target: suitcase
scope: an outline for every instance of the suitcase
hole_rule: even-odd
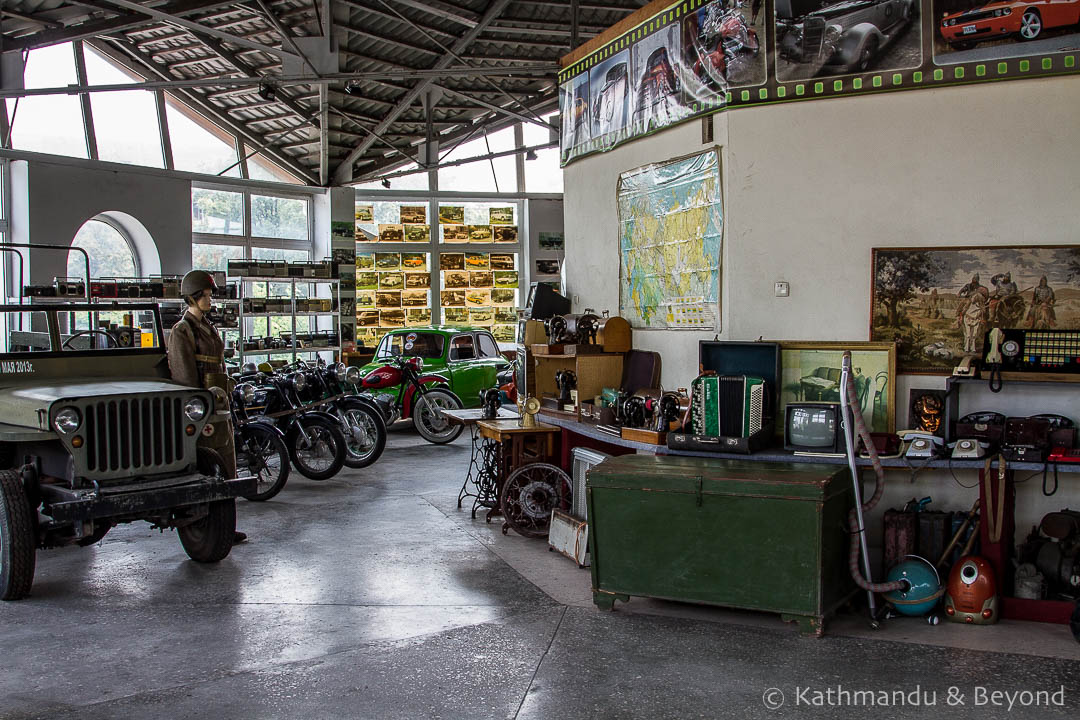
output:
[[[908,555],[915,554],[917,549],[918,526],[915,512],[891,509],[884,512],[883,520],[884,529],[883,536],[883,550],[882,571],[887,572],[901,562]],[[932,558],[930,562],[936,562],[936,558]]]
[[[821,635],[824,620],[856,590],[847,567],[847,514],[853,506],[853,492],[846,469],[811,464],[771,463],[676,456],[625,455],[604,460],[589,471],[586,489],[594,604],[610,609],[616,599],[627,600],[632,595],[781,613],[783,619],[797,621],[803,634]]]

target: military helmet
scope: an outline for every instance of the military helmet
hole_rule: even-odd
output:
[[[189,297],[197,295],[207,289],[215,290],[217,287],[212,275],[204,270],[193,270],[184,275],[182,280],[180,292],[182,297]]]

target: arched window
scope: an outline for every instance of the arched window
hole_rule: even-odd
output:
[[[139,275],[139,265],[130,240],[121,229],[104,217],[99,216],[88,221],[80,228],[72,242],[72,246],[81,248],[88,253],[90,261],[90,271],[92,278],[111,277],[135,277]],[[67,276],[85,278],[85,260],[83,254],[76,252],[69,252],[67,266]]]

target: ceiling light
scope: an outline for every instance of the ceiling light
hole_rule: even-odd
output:
[[[362,96],[362,91],[359,83],[351,81],[346,84],[345,89],[345,93],[351,96],[357,97]]]
[[[525,157],[526,161],[534,161],[538,159],[536,153],[531,149],[527,151]]]
[[[382,186],[388,190],[391,186],[390,180],[384,177],[381,181]]]
[[[265,100],[272,101],[276,99],[276,86],[273,82],[266,80],[259,83],[258,95]]]

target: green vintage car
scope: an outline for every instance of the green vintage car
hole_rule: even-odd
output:
[[[500,352],[494,336],[486,329],[464,327],[429,326],[394,330],[385,335],[377,348],[373,361],[361,368],[361,378],[389,361],[403,355],[423,358],[422,374],[433,374],[444,378],[449,389],[461,400],[464,407],[468,408],[480,406],[479,392],[484,389],[496,387],[496,374],[511,365]],[[397,394],[397,387],[379,390],[380,394]]]

